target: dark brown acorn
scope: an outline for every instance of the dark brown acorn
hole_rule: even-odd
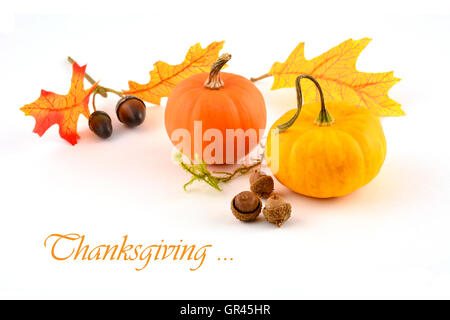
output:
[[[133,96],[125,96],[120,99],[117,103],[116,108],[116,113],[119,121],[130,127],[134,127],[142,124],[145,119],[146,113],[146,107],[144,103],[140,98]]]
[[[111,119],[107,113],[102,111],[95,111],[90,115],[89,120],[89,127],[91,131],[92,131],[98,136],[104,139],[105,139],[109,138],[112,134],[113,131]]]

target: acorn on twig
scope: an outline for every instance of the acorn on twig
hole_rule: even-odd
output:
[[[233,213],[235,217],[241,221],[246,221],[246,222],[255,220],[260,213],[262,209],[262,202],[253,192],[249,191],[243,191],[234,197],[231,203],[231,208]]]
[[[146,106],[144,102],[139,97],[129,95],[123,97],[117,102],[116,107],[116,114],[119,121],[130,127],[134,127],[138,126],[144,122],[146,114]]]
[[[277,225],[279,228],[286,221],[290,218],[291,214],[291,205],[284,200],[279,194],[273,193],[267,200],[263,212],[264,216],[266,220]]]
[[[250,183],[250,188],[252,192],[253,192],[261,198],[266,199],[270,196],[274,189],[274,181],[272,177],[268,175],[265,174],[265,173],[258,169],[254,169],[251,174],[249,179]]]

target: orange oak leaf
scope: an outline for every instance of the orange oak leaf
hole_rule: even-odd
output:
[[[34,132],[41,136],[46,132],[48,128],[55,124],[59,124],[59,135],[73,145],[75,145],[79,137],[77,133],[77,124],[80,113],[89,119],[90,113],[88,105],[90,95],[98,84],[95,84],[89,89],[85,91],[83,81],[84,79],[86,66],[80,67],[77,63],[73,63],[73,71],[71,83],[71,87],[67,95],[60,95],[49,91],[41,90],[41,95],[35,102],[23,106],[20,110],[24,112],[26,116],[33,116],[36,121]]]
[[[123,93],[136,96],[147,102],[159,105],[162,97],[168,97],[173,88],[181,81],[195,74],[205,72],[209,72],[211,64],[216,61],[225,41],[220,42],[213,42],[203,50],[199,42],[190,48],[183,62],[177,65],[170,65],[164,62],[159,61],[154,64],[154,69],[150,73],[150,81],[146,84],[140,84],[133,81],[129,81],[129,90],[123,90]]]
[[[317,57],[310,60],[306,59],[304,53],[304,43],[299,44],[284,63],[275,62],[269,73],[255,80],[274,75],[272,90],[295,86],[295,79],[302,74],[306,74],[315,77],[323,89],[325,100],[343,101],[367,108],[379,116],[400,116],[406,114],[401,110],[401,105],[388,97],[388,90],[401,79],[393,77],[393,72],[375,73],[360,72],[356,70],[356,61],[362,51],[372,39],[365,38],[360,40],[348,40]],[[305,101],[319,101],[319,96],[317,90],[313,83],[307,82],[301,84]]]

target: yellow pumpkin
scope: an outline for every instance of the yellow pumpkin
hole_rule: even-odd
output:
[[[344,196],[369,183],[380,171],[386,155],[386,142],[382,127],[378,117],[372,114],[369,110],[342,102],[329,102],[325,105],[322,91],[318,82],[310,76],[304,75],[296,78],[297,99],[298,109],[289,111],[276,121],[269,132],[266,148],[266,159],[273,174],[283,185],[300,194],[318,198],[326,198]],[[303,105],[300,83],[301,78],[306,78],[314,82],[319,91],[321,102]]]

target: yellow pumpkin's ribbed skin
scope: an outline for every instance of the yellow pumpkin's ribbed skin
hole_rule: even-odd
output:
[[[283,185],[300,194],[318,198],[326,198],[344,196],[367,184],[377,175],[383,164],[386,153],[386,141],[379,118],[366,109],[340,102],[327,102],[326,107],[335,120],[333,124],[327,127],[319,126],[314,123],[320,111],[320,103],[304,104],[298,118],[292,126],[285,131],[279,133],[279,162],[271,157],[272,153],[272,136],[269,132],[266,149],[266,157],[273,174]],[[284,123],[293,117],[297,110],[290,110],[273,124],[271,132],[279,125]]]

